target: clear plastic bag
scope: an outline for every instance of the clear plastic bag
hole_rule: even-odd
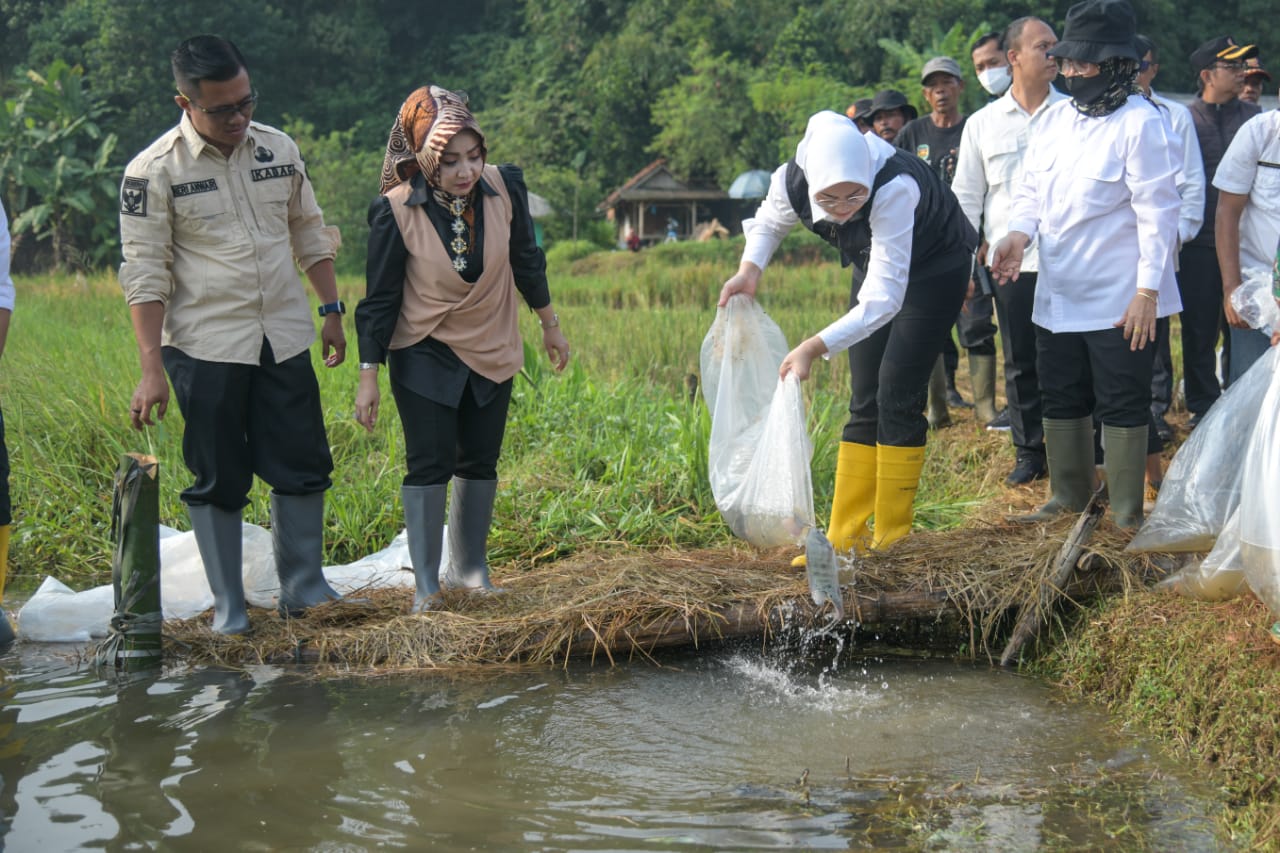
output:
[[[719,510],[734,534],[758,546],[773,546],[799,541],[813,521],[812,490],[810,469],[811,447],[805,428],[805,417],[798,379],[778,380],[778,368],[789,350],[783,333],[752,298],[736,294],[718,313],[701,349],[702,388],[712,419],[709,453],[709,480]]]
[[[1242,280],[1240,286],[1233,291],[1230,298],[1234,309],[1244,322],[1252,328],[1271,334],[1272,330],[1280,327],[1280,310],[1273,293],[1273,279],[1272,272],[1269,268],[1247,267],[1242,270]]]
[[[1238,509],[1226,523],[1212,551],[1199,563],[1190,565],[1156,584],[1156,588],[1173,592],[1187,597],[1209,601],[1222,601],[1236,597],[1247,589],[1240,549],[1240,514]]]
[[[1246,466],[1242,454],[1244,437],[1250,436],[1262,410],[1280,350],[1273,347],[1223,393],[1210,409],[1200,424],[1174,456],[1161,487],[1155,507],[1126,550],[1133,551],[1175,552],[1211,550],[1228,519],[1240,504],[1241,486]],[[1271,413],[1280,418],[1280,410]]]
[[[1250,439],[1245,459],[1240,508],[1240,549],[1245,578],[1252,590],[1276,615],[1280,617],[1280,488],[1276,488],[1280,481],[1280,371],[1269,371],[1269,388]],[[1269,354],[1274,356],[1277,348],[1272,348]]]

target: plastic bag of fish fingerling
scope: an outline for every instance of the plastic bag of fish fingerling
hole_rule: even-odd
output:
[[[1211,550],[1230,516],[1241,503],[1241,486],[1246,464],[1241,452],[1243,440],[1250,435],[1260,416],[1280,418],[1280,411],[1266,411],[1263,403],[1276,368],[1280,348],[1273,347],[1223,393],[1174,456],[1161,486],[1155,507],[1126,550],[1131,551],[1182,552]]]
[[[1156,584],[1154,588],[1176,593],[1183,596],[1208,601],[1222,601],[1231,599],[1247,591],[1248,587],[1245,579],[1240,547],[1240,513],[1238,508],[1226,523],[1212,551],[1199,562],[1191,564]]]
[[[805,413],[799,380],[793,373],[778,381],[765,423],[745,478],[737,494],[736,508],[740,521],[733,528],[737,535],[758,546],[777,546],[801,541],[808,529],[814,526],[813,491],[810,465],[813,448],[806,431]]]
[[[1280,371],[1275,371],[1271,377],[1270,386],[1248,444],[1245,456],[1240,508],[1240,549],[1245,579],[1255,594],[1271,609],[1272,613],[1280,617],[1280,522],[1280,489],[1276,488],[1280,480]]]
[[[778,369],[788,350],[786,339],[777,325],[754,300],[744,295],[735,295],[717,311],[716,317],[702,344],[700,359],[703,395],[712,418],[709,448],[708,476],[716,505],[735,534],[749,540],[746,521],[742,511],[742,490],[758,446],[778,383]]]

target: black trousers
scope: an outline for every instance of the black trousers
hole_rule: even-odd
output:
[[[972,258],[965,256],[953,267],[934,275],[911,279],[907,287],[902,308],[887,324],[848,350],[851,383],[850,418],[843,430],[843,441],[870,445],[880,444],[902,447],[919,447],[925,445],[928,425],[924,412],[929,378],[944,341],[950,334],[966,292]],[[857,284],[850,305],[857,305]]]
[[[1189,244],[1181,249],[1178,282],[1182,304],[1181,325],[1183,368],[1186,404],[1189,411],[1198,415],[1204,414],[1221,393],[1217,372],[1216,349],[1224,326],[1222,284],[1215,248]]]
[[[1157,319],[1151,394],[1152,395],[1151,410],[1153,417],[1157,419],[1165,416],[1171,407],[1173,396],[1173,369],[1170,340],[1171,324],[1168,317]]]
[[[424,486],[448,483],[453,476],[471,480],[495,480],[507,419],[513,382],[509,380],[496,385],[496,393],[486,394],[485,405],[479,405],[469,383],[463,391],[456,407],[434,402],[399,383],[392,377],[391,386],[405,435],[407,473],[403,485]]]
[[[1005,387],[1013,442],[1018,454],[1044,456],[1041,388],[1037,368],[1037,333],[1032,316],[1037,273],[1022,272],[1017,280],[995,287],[995,300],[1004,356]]]
[[[254,473],[281,495],[306,495],[328,490],[333,465],[323,421],[318,383],[307,351],[278,364],[265,337],[258,365],[200,361],[171,346],[162,350],[163,361],[185,422],[183,441],[184,462],[197,479],[180,497],[187,504],[210,504],[232,512],[244,508]]]
[[[965,301],[956,323],[959,342],[970,354],[995,356],[995,339],[997,328],[993,321],[994,309],[994,301],[992,296],[979,293],[972,298]]]
[[[1053,333],[1038,327],[1038,367],[1043,396],[1043,417],[1055,419],[1072,419],[1092,415],[1099,424],[1120,427],[1151,427],[1151,379],[1155,348],[1150,345],[1132,352],[1121,328],[1075,333]]]

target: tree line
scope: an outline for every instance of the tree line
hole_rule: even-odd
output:
[[[973,37],[1027,13],[1042,16],[1059,28],[1070,1],[959,0],[474,0],[467,5],[439,0],[225,0],[217,5],[181,0],[0,0],[0,191],[15,229],[15,264],[18,270],[100,268],[119,262],[115,234],[115,189],[127,160],[178,119],[167,55],[180,40],[203,31],[225,35],[242,49],[261,98],[255,119],[289,130],[298,139],[328,218],[344,230],[343,270],[356,273],[363,265],[364,211],[375,190],[387,131],[403,96],[426,81],[465,91],[490,142],[491,160],[523,165],[532,190],[548,198],[561,215],[546,223],[548,240],[577,236],[605,240],[604,230],[593,224],[596,203],[658,155],[680,176],[725,187],[741,170],[772,167],[790,155],[812,111],[843,108],[882,87],[898,88],[926,112],[916,74],[927,57],[950,54],[971,74],[966,51]],[[1163,69],[1156,87],[1189,92],[1195,87],[1185,58],[1198,43],[1225,32],[1261,46],[1265,63],[1280,32],[1261,0],[1133,0],[1141,29],[1161,47]],[[971,75],[966,90],[968,111],[984,101]]]

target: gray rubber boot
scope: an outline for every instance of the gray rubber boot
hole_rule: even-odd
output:
[[[971,382],[973,387],[973,396],[976,422],[980,426],[984,426],[994,420],[998,414],[995,405],[996,386],[995,382],[996,366],[996,359],[994,355],[976,355],[970,352],[968,356]]]
[[[299,617],[306,608],[342,598],[325,580],[322,569],[324,492],[288,497],[271,492],[270,497],[271,529],[276,568],[280,584],[278,610],[282,616]]]
[[[1103,424],[1104,465],[1111,509],[1115,524],[1121,528],[1137,528],[1143,523],[1144,517],[1143,509],[1148,432],[1148,426],[1125,428]]]
[[[448,533],[450,564],[442,580],[445,587],[500,592],[490,581],[487,560],[487,539],[492,517],[497,485],[497,480],[478,481],[456,477],[452,479],[453,491],[449,509]]]
[[[1093,420],[1089,415],[1076,419],[1043,419],[1043,426],[1051,492],[1051,498],[1044,506],[1030,514],[1013,517],[1013,521],[1028,523],[1049,521],[1065,513],[1078,513],[1084,510],[1092,496],[1094,472]]]
[[[401,498],[404,512],[409,554],[415,577],[415,595],[411,612],[418,613],[437,609],[441,606],[439,575],[443,546],[443,533],[448,484],[426,486],[402,485]]]
[[[217,633],[231,635],[245,633],[249,628],[242,576],[242,511],[228,511],[209,504],[187,505],[192,527],[206,575],[215,600],[212,628]]]
[[[940,429],[951,425],[947,400],[947,392],[945,368],[942,356],[939,354],[930,377],[928,388],[927,417],[930,429]]]

